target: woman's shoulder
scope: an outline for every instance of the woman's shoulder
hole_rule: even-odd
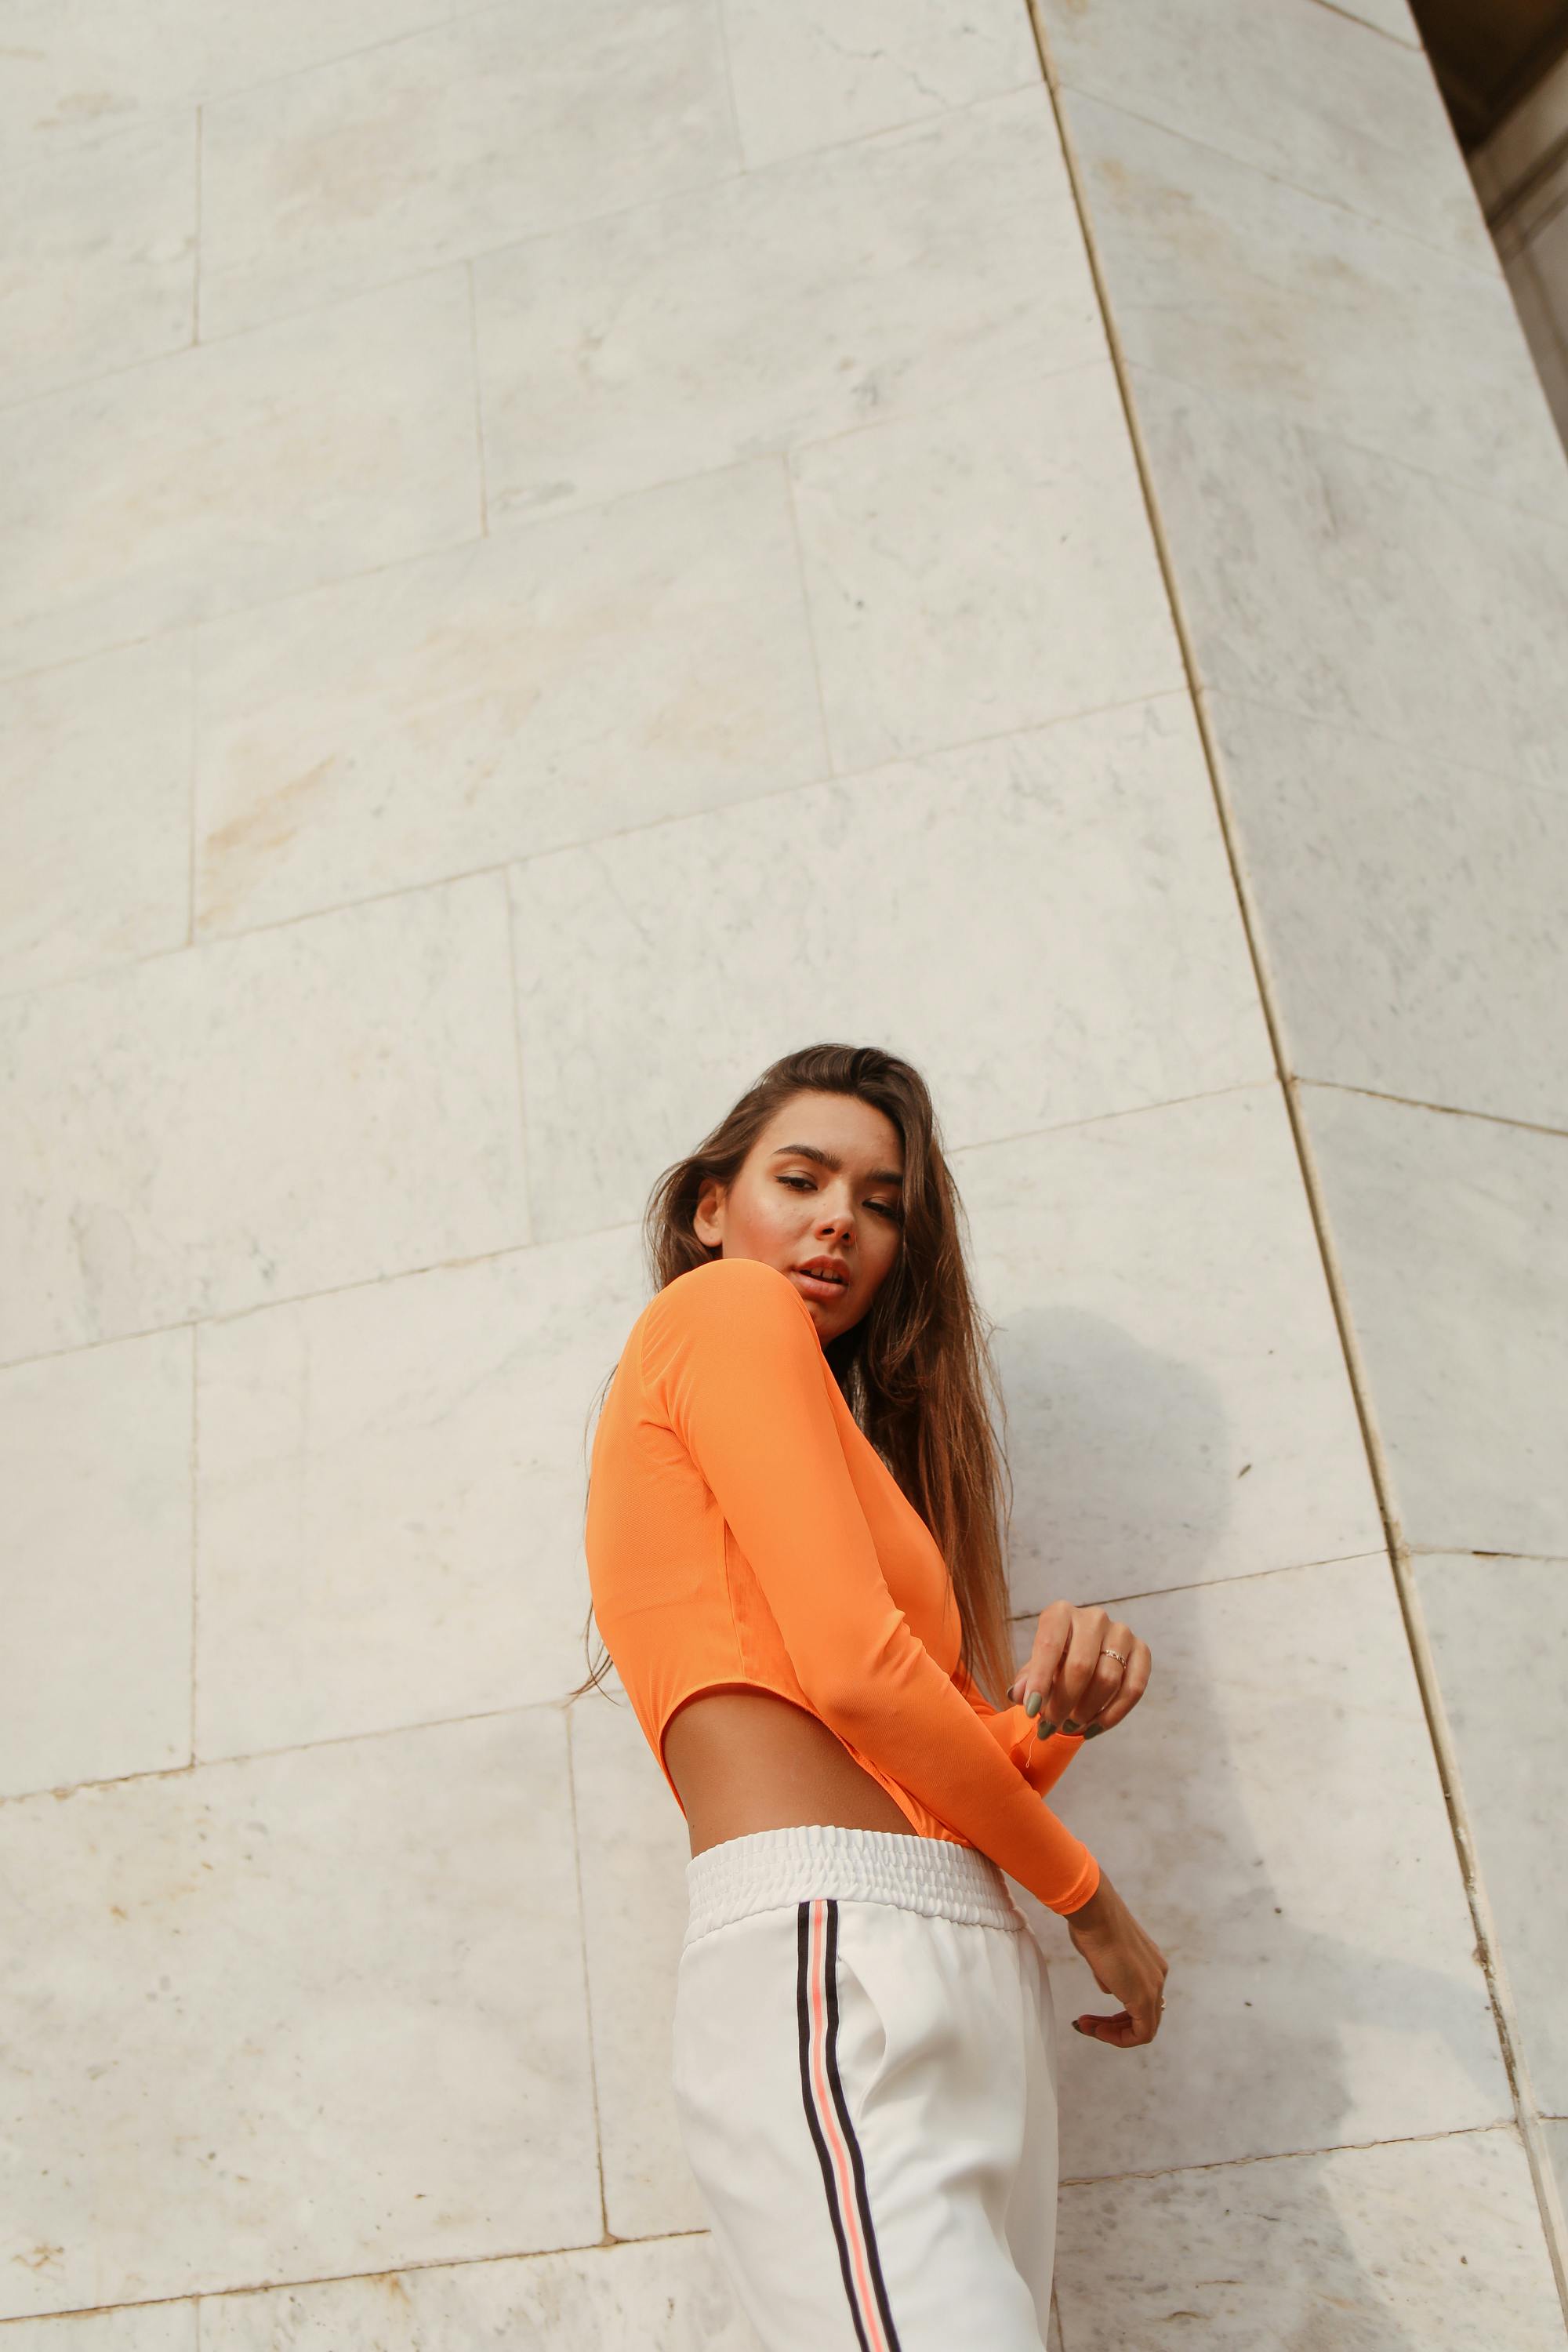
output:
[[[816,1344],[816,1326],[805,1302],[785,1274],[764,1262],[739,1256],[711,1259],[680,1274],[657,1292],[637,1320],[648,1339],[671,1341],[687,1335],[737,1339],[751,1334],[780,1330],[789,1335],[803,1328]]]

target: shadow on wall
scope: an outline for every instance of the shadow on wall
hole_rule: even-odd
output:
[[[1091,1315],[1022,1314],[995,1340],[1013,1432],[1016,1581],[1030,1585],[1030,1612],[1016,1621],[1016,1654],[1023,1658],[1045,1599],[1102,1600],[1152,1643],[1156,1665],[1149,1694],[1127,1725],[1084,1749],[1055,1795],[1059,1810],[1095,1851],[1171,1961],[1166,2022],[1148,2050],[1119,2053],[1073,2033],[1073,2016],[1110,2006],[1073,1951],[1062,1921],[1012,1886],[1050,1962],[1061,2056],[1062,2179],[1099,2179],[1463,2128],[1508,2116],[1507,2091],[1390,1570],[1384,1556],[1216,1577],[1215,1564],[1230,1515],[1235,1447],[1215,1383]],[[1299,2258],[1340,2297],[1362,2263],[1327,2193],[1301,2179],[1291,2200]],[[1369,2278],[1380,2347],[1415,2346]],[[1288,2247],[1237,2244],[1237,2270],[1291,2261]],[[1020,1428],[1045,1433],[1029,1461],[1020,1459]]]

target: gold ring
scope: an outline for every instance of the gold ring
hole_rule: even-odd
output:
[[[1118,1662],[1122,1664],[1124,1672],[1128,1662],[1124,1656],[1113,1648],[1107,1645],[1101,1648],[1100,1655],[1108,1654],[1117,1658]]]

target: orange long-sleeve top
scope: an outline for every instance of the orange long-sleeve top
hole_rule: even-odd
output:
[[[644,1733],[679,1803],[664,1754],[664,1730],[682,1703],[704,1690],[752,1685],[816,1715],[898,1805],[917,1834],[980,1849],[1050,1909],[1069,1914],[1089,1900],[1100,1882],[1096,1860],[1042,1801],[1083,1742],[1064,1733],[1042,1742],[1022,1706],[994,1709],[959,1663],[962,1627],[946,1563],[931,1533],[855,1419],[828,1363],[807,1304],[783,1273],[756,1260],[721,1257],[679,1276],[656,1295],[634,1323],[605,1398],[592,1451],[585,1540],[595,1620]]]

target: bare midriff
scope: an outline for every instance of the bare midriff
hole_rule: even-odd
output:
[[[729,1690],[700,1694],[681,1706],[667,1727],[664,1757],[686,1814],[692,1856],[727,1839],[771,1829],[813,1822],[914,1833],[910,1822],[885,1789],[858,1764],[826,1724],[788,1700],[763,1691]]]

